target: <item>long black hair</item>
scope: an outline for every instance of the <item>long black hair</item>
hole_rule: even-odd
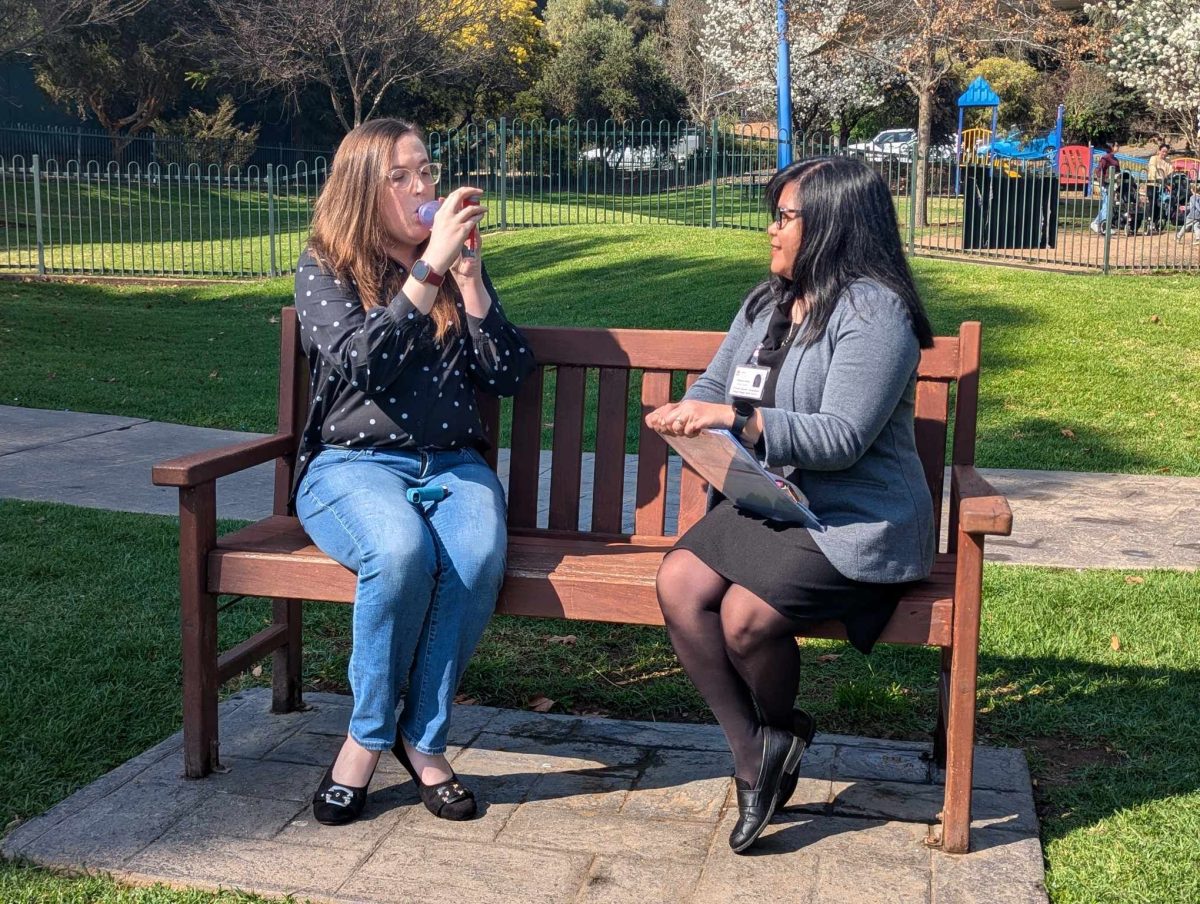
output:
[[[933,331],[917,291],[902,245],[890,190],[880,175],[858,159],[832,156],[805,159],[778,171],[766,186],[766,200],[772,217],[776,216],[784,188],[795,183],[799,187],[797,204],[803,232],[790,280],[773,275],[768,283],[770,291],[760,293],[746,308],[747,319],[752,321],[766,304],[789,298],[805,298],[809,310],[797,342],[810,345],[821,337],[842,294],[857,280],[868,277],[896,293],[906,306],[911,325],[922,349],[933,346]]]

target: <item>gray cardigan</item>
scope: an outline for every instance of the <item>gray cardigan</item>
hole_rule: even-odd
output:
[[[859,280],[840,297],[823,335],[812,346],[792,345],[780,367],[774,408],[762,408],[766,467],[797,467],[799,485],[825,529],[811,531],[816,543],[843,576],[866,582],[893,583],[922,579],[931,572],[935,553],[932,501],[915,444],[914,409],[919,345],[901,298],[875,281]],[[774,304],[769,299],[752,324],[746,322],[745,307],[768,288],[764,285],[751,292],[708,368],[686,394],[685,399],[731,403],[729,388],[735,368],[749,361],[755,347],[764,339]]]

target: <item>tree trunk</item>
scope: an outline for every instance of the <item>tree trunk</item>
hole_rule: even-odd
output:
[[[933,100],[936,86],[928,79],[922,83],[918,96],[917,153],[915,183],[912,195],[913,202],[916,207],[916,228],[924,228],[929,226],[927,195],[927,164],[930,141]]]

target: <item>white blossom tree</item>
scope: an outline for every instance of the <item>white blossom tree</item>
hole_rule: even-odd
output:
[[[847,121],[883,102],[883,89],[893,76],[886,67],[857,56],[830,42],[829,36],[837,33],[850,4],[845,0],[791,0],[789,30],[791,88],[795,121],[801,126],[836,121],[848,130]],[[745,97],[751,107],[763,113],[775,110],[777,45],[775,0],[710,0],[702,23],[700,49],[704,61],[722,73],[728,83],[744,86]]]
[[[1200,127],[1200,2],[1193,0],[1138,0],[1123,2],[1110,0],[1109,5],[1115,28],[1108,51],[1110,71],[1119,82],[1139,92],[1152,107],[1161,111],[1183,134],[1191,147],[1197,147]]]

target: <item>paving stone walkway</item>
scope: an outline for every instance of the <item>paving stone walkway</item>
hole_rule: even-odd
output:
[[[455,768],[486,803],[481,818],[462,824],[435,820],[420,804],[411,781],[391,756],[382,757],[363,820],[339,829],[321,826],[311,819],[309,797],[344,737],[349,713],[348,697],[310,693],[307,712],[272,716],[268,689],[239,692],[221,704],[222,757],[229,771],[197,782],[181,779],[181,735],[170,737],[7,835],[2,853],[46,866],[111,873],[119,880],[215,889],[220,887],[333,902],[421,902],[425,904],[556,902],[753,902],[952,904],[1032,904],[1047,900],[1029,773],[1020,750],[977,748],[972,854],[950,856],[924,844],[942,801],[941,776],[928,760],[928,745],[819,734],[804,759],[798,791],[749,856],[733,856],[726,841],[735,817],[725,740],[716,726],[621,721],[463,706],[457,709],[449,754]]]
[[[989,539],[985,551],[990,561],[1064,567],[1155,568],[1200,569],[1200,545],[1193,526],[1200,522],[1200,478],[1043,471],[983,469],[983,473],[1009,500],[1014,512],[1014,536]],[[177,492],[150,484],[150,468],[160,460],[261,436],[122,417],[0,406],[0,497],[66,503],[97,508],[177,515]],[[252,520],[270,514],[273,472],[270,463],[218,481],[218,512],[224,518]],[[580,524],[589,525],[593,456],[584,454]],[[626,465],[624,530],[633,531],[634,461],[630,458]],[[666,526],[673,532],[677,509],[678,459],[671,460]],[[539,516],[543,525],[548,516],[550,457],[543,452]],[[498,471],[503,482],[507,477],[507,450],[501,450]]]

